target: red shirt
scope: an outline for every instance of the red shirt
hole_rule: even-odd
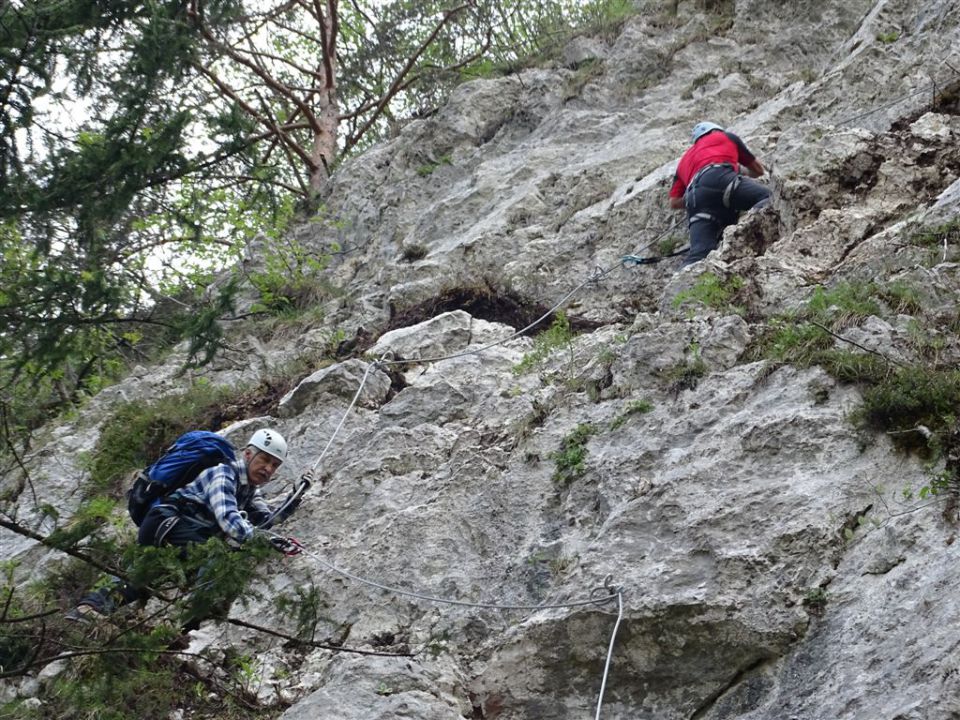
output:
[[[707,165],[725,163],[730,163],[738,173],[740,164],[750,164],[755,158],[740,138],[733,133],[726,131],[712,131],[701,138],[685,152],[678,163],[674,182],[669,193],[670,197],[680,198],[698,171]]]

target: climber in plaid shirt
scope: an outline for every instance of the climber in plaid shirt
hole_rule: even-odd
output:
[[[299,505],[299,495],[275,513],[260,494],[259,488],[270,481],[286,458],[288,444],[276,430],[263,429],[255,432],[237,460],[217,465],[203,471],[189,484],[165,497],[148,511],[140,526],[138,544],[159,547],[169,545],[181,547],[206,541],[219,536],[236,549],[253,536],[255,526],[265,529],[289,517]],[[143,589],[114,578],[111,583],[84,596],[76,607],[65,616],[68,620],[89,621],[92,614],[108,616],[119,607],[147,597]],[[301,475],[301,481],[312,482],[312,470]],[[198,626],[200,619],[193,619],[185,628],[192,629]]]

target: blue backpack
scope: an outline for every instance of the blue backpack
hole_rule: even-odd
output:
[[[223,463],[236,461],[236,454],[232,445],[224,437],[209,431],[191,431],[180,436],[160,458],[143,471],[138,472],[133,484],[127,495],[129,513],[135,524],[139,527],[150,508],[161,498],[188,484],[204,470]]]

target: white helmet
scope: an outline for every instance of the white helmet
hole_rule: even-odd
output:
[[[691,135],[691,142],[695,143],[699,138],[714,130],[724,130],[721,126],[711,122],[706,121],[697,124],[693,129]]]
[[[282,462],[286,460],[287,450],[287,444],[285,440],[276,430],[266,429],[260,429],[253,434],[248,442],[248,446],[252,446],[277,458]]]

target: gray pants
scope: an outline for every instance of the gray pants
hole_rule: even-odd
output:
[[[737,222],[740,212],[764,206],[769,203],[771,193],[768,187],[752,179],[740,175],[728,164],[710,166],[699,172],[686,190],[685,199],[690,237],[690,247],[683,265],[688,265],[702,260],[707,254],[718,246],[724,228]]]

